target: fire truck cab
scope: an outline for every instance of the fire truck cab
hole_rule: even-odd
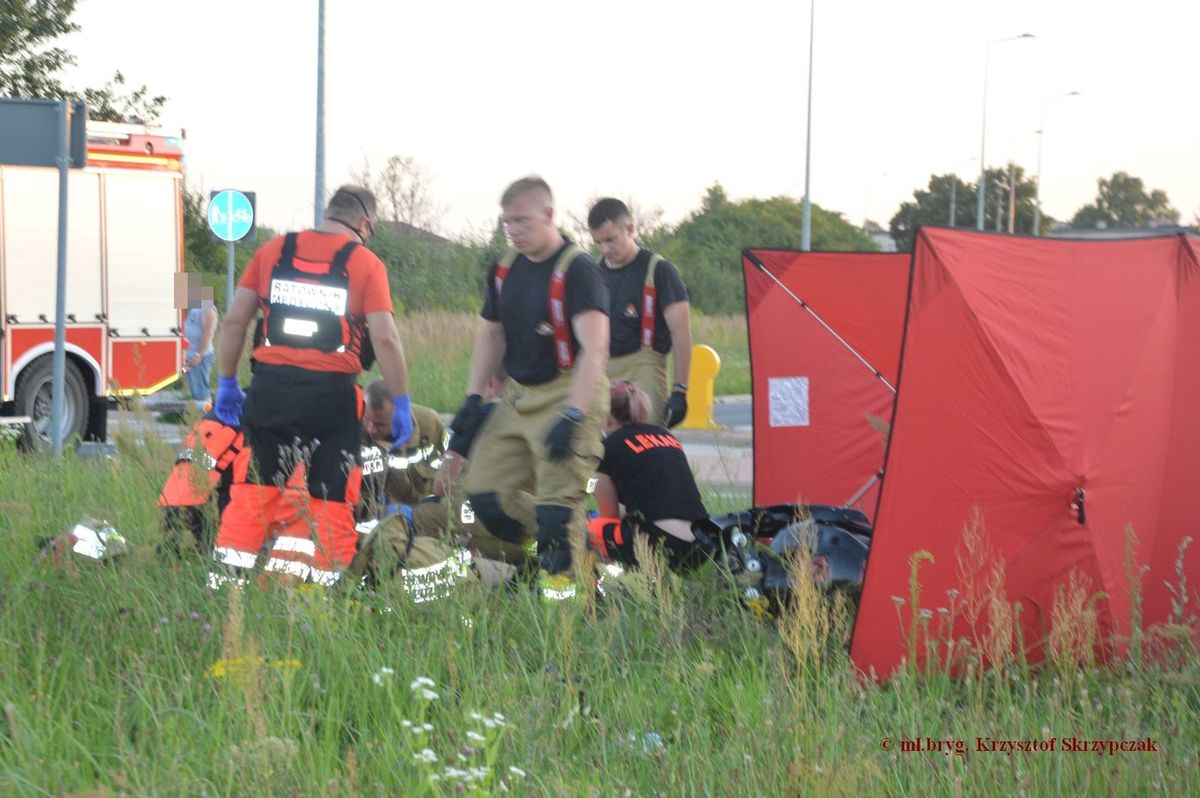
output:
[[[144,126],[88,122],[88,166],[69,171],[66,308],[66,363],[63,410],[63,439],[105,440],[108,398],[155,392],[178,379],[181,354],[181,317],[174,300],[174,276],[184,265],[182,134]],[[58,179],[57,169],[0,165],[0,414],[30,417],[20,441],[27,448],[42,448],[49,443],[56,290]]]

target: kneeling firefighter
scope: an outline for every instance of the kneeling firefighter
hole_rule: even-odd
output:
[[[347,573],[371,586],[396,578],[417,602],[438,598],[470,574],[471,554],[447,540],[437,524],[423,523],[424,518],[438,515],[420,512],[428,504],[447,444],[446,431],[434,410],[416,405],[411,407],[412,433],[400,447],[390,440],[394,402],[383,380],[377,380],[365,389],[361,456],[363,467],[361,497],[356,509],[356,525],[360,543]]]

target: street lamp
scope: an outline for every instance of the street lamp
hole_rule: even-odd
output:
[[[978,188],[976,230],[982,230],[984,224],[986,188],[986,143],[988,68],[990,57],[990,47],[995,44],[1022,39],[1034,38],[1034,34],[1024,33],[1017,36],[988,41],[985,48],[985,63],[983,97],[980,167],[980,178]]]
[[[815,0],[810,1],[810,30],[807,105],[805,169],[805,183],[802,210],[802,231],[801,250],[806,252],[811,250],[811,218],[810,185],[811,135],[812,105],[813,48],[814,38],[815,14]]]
[[[315,179],[314,214],[314,228],[321,225],[324,209],[325,185],[324,99],[324,80],[325,76],[324,55],[325,23],[325,0],[318,0],[318,37],[317,60],[316,114]]]
[[[1040,199],[1040,188],[1041,184],[1043,141],[1045,110],[1047,102],[1053,100],[1081,96],[1078,90],[1043,98],[1041,102],[1039,121],[1039,127],[1036,132],[1038,137],[1037,158],[1037,171],[1035,179],[1035,192],[1032,228],[1031,232],[1033,236],[1040,236],[1040,218],[1041,214]]]

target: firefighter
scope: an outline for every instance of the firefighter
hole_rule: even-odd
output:
[[[208,556],[220,515],[228,504],[233,475],[232,464],[245,443],[239,427],[226,424],[210,411],[193,425],[158,498],[158,505],[163,508],[162,517],[164,540],[161,552],[178,556],[183,541],[191,537],[198,552]],[[211,513],[215,498],[216,517]]]
[[[344,185],[333,194],[318,228],[278,237],[259,248],[245,270],[223,327],[218,348],[219,383],[214,412],[226,423],[242,422],[246,445],[234,462],[230,503],[224,512],[213,555],[218,566],[213,583],[239,577],[252,566],[267,539],[274,541],[265,569],[328,585],[336,582],[356,551],[353,511],[361,483],[360,445],[361,391],[357,384],[364,344],[368,340],[393,399],[392,440],[407,441],[412,425],[405,358],[392,313],[391,294],[384,265],[365,245],[372,233],[377,201],[368,189]],[[236,377],[247,331],[257,309],[262,311],[263,337],[252,353],[256,366],[247,395],[243,394]],[[297,476],[299,463],[306,465],[302,480]]]
[[[551,599],[573,597],[572,546],[582,545],[586,531],[583,506],[600,454],[600,429],[607,412],[608,289],[597,263],[557,230],[551,189],[540,177],[526,177],[508,187],[501,198],[502,218],[513,246],[489,272],[466,398],[451,424],[453,431],[470,441],[478,431],[465,484],[474,513],[492,535],[509,543],[522,544],[535,537],[543,596]],[[507,374],[505,392],[483,424],[483,391],[488,379]],[[535,525],[521,520],[516,498],[520,490],[534,493]]]
[[[720,532],[710,520],[680,441],[664,427],[647,423],[651,407],[646,393],[628,380],[616,380],[612,385],[604,448],[595,494],[600,516],[588,522],[591,543],[604,557],[626,565],[635,565],[634,540],[637,535],[646,535],[650,544],[665,548],[669,567],[678,570],[686,570],[699,564],[715,551]]]
[[[476,569],[484,583],[494,586],[525,573],[536,573],[529,546],[522,542],[511,542],[495,537],[479,521],[462,485],[469,464],[470,441],[455,433],[450,439],[433,486],[435,499],[425,499],[413,509],[419,534],[429,534],[452,540],[465,546],[472,552]],[[526,529],[536,529],[536,514],[533,494],[523,490],[510,493],[509,504],[513,517]],[[484,403],[480,412],[484,420],[496,406],[496,400],[504,392],[504,379],[494,378],[488,381],[483,395]]]
[[[397,448],[390,439],[394,401],[383,380],[376,380],[365,388],[362,439],[363,485],[356,513],[359,546],[348,572],[371,586],[390,579],[398,580],[416,602],[438,598],[469,574],[470,553],[450,541],[446,533],[446,513],[435,490],[448,439],[441,420],[432,409],[412,405],[413,430],[405,444]]]
[[[629,379],[646,393],[651,401],[651,420],[670,428],[681,422],[687,413],[687,392],[692,346],[688,294],[677,269],[669,262],[635,243],[636,228],[626,203],[614,198],[603,198],[589,210],[588,223],[591,234],[602,255],[601,266],[610,290],[610,355],[608,374],[611,379]],[[675,382],[668,393],[667,352],[673,352]]]

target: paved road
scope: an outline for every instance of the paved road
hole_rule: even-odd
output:
[[[748,502],[752,483],[752,417],[749,396],[724,398],[714,406],[714,421],[723,428],[716,430],[674,430],[684,445],[698,482],[709,490]],[[108,421],[109,440],[113,441],[121,433],[136,441],[153,436],[174,447],[181,444],[184,432],[179,424],[158,422],[158,413],[182,406],[176,396],[167,394],[149,398],[143,411],[110,409]]]

